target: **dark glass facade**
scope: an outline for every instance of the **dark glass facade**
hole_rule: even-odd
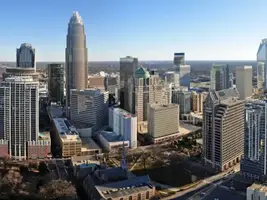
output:
[[[54,102],[62,104],[64,103],[64,68],[63,64],[49,64],[48,67],[48,75],[49,79],[48,84],[49,100],[50,102]]]

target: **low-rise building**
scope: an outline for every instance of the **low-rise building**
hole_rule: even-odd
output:
[[[122,136],[115,133],[114,132],[102,131],[98,136],[99,141],[104,149],[107,151],[112,151],[110,150],[115,149],[123,147],[123,143],[125,147],[129,147],[129,140],[124,140]]]
[[[8,157],[9,156],[8,151],[8,141],[6,140],[0,139],[0,157]]]
[[[153,103],[155,104],[150,104],[148,107],[148,134],[150,135],[152,142],[156,143],[160,141],[167,140],[177,136],[179,133],[179,105],[176,104],[172,104],[164,105]]]
[[[259,184],[253,183],[255,184],[253,184],[249,187],[247,189],[247,198],[245,199],[250,200],[266,200],[267,196],[267,186]]]
[[[42,132],[44,133],[39,133],[37,141],[29,141],[28,144],[28,159],[33,159],[46,158],[51,157],[51,144],[50,133],[48,132]]]
[[[63,158],[64,157],[69,157],[77,155],[81,155],[82,142],[79,136],[78,132],[74,126],[70,124],[70,122],[65,118],[54,118],[53,120],[54,136],[56,137],[54,137],[57,144],[60,148],[60,152]]]

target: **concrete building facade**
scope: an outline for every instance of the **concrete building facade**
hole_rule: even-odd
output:
[[[175,89],[175,90],[172,91],[172,103],[175,104],[179,104],[180,108],[179,107],[180,115],[181,117],[184,114],[189,114],[191,111],[191,93],[187,91],[183,91]]]
[[[0,139],[4,140],[9,142],[8,151],[9,157],[22,160],[27,158],[27,145],[29,141],[37,141],[39,137],[37,137],[39,130],[39,103],[38,82],[33,81],[32,77],[13,77],[9,78],[6,78],[4,82],[1,83],[0,88]]]
[[[266,81],[267,63],[267,39],[263,39],[260,44],[257,53],[257,85],[258,89],[262,89],[266,88]]]
[[[202,129],[203,133],[203,154],[204,160],[206,164],[210,164],[213,168],[221,171],[225,170],[239,162],[243,154],[244,144],[244,101],[239,100],[239,96],[238,92],[236,88],[232,88],[219,91],[210,91],[204,103],[203,118],[203,125]]]
[[[194,91],[191,94],[191,110],[196,113],[202,113],[203,111],[203,105],[204,101],[207,96],[207,93],[198,93]]]
[[[253,73],[252,66],[240,66],[236,67],[236,86],[240,96],[240,99],[244,100],[247,98],[252,96],[253,85],[252,84]]]
[[[73,122],[75,122],[87,124],[92,126],[94,130],[96,130],[100,128],[108,119],[108,92],[102,91],[98,89],[94,89],[80,90],[73,89],[71,92],[70,97],[71,95],[70,104],[70,117]]]
[[[153,141],[158,138],[163,138],[169,135],[176,134],[179,132],[179,105],[175,104],[162,105],[160,104],[152,103],[154,104],[149,104],[148,111],[148,132],[151,137]]]

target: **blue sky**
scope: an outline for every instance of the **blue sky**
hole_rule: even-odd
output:
[[[115,60],[128,55],[136,56],[141,60],[172,60],[173,52],[186,52],[186,60],[255,60],[257,49],[261,40],[267,36],[267,14],[266,10],[267,0],[42,0],[1,0],[0,5],[0,61],[15,61],[16,49],[24,42],[31,43],[36,49],[37,61],[64,61],[67,25],[73,11],[77,10],[83,18],[87,37],[88,59],[94,61],[106,61]]]

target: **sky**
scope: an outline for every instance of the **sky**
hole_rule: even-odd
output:
[[[36,61],[64,61],[65,55],[67,26],[73,11],[78,11],[82,17],[84,22],[87,40],[88,56],[88,61],[117,61],[121,57],[134,56],[141,60],[173,60],[173,52],[185,52],[187,60],[255,60],[258,47],[261,39],[267,38],[267,14],[266,10],[267,0],[42,0],[0,0],[0,61],[16,61],[16,49],[24,42],[30,43],[36,50]]]

